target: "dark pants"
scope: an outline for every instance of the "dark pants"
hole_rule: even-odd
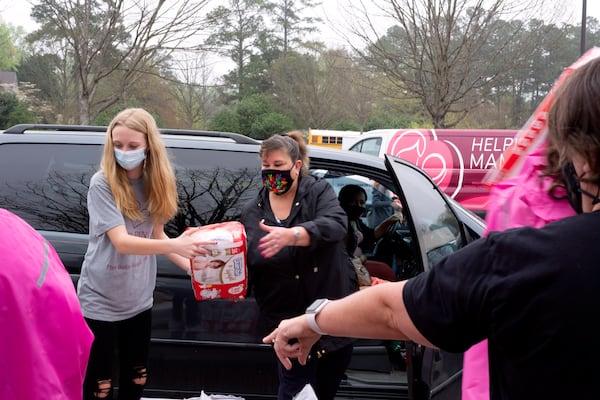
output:
[[[305,367],[301,365],[296,360],[292,360],[293,365],[291,370],[286,370],[278,360],[279,381],[278,400],[291,400],[296,394],[302,390],[307,383],[311,384],[319,400],[333,400],[337,392],[340,383],[350,362],[352,354],[353,346],[349,345],[338,350],[325,354],[320,357],[316,354],[312,354]]]
[[[152,315],[151,310],[147,310],[129,319],[120,321],[110,322],[86,319],[89,327],[93,331],[94,337],[84,383],[84,400],[97,400],[99,396],[93,395],[99,391],[99,382],[111,380],[111,391],[105,399],[109,400],[113,399],[113,390],[116,372],[113,367],[118,365],[119,375],[119,385],[118,398],[122,400],[136,400],[140,399],[144,388],[144,384],[137,384],[133,381],[147,376],[147,362],[150,342],[151,322]]]

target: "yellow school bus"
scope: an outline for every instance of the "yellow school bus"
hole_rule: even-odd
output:
[[[311,145],[321,146],[325,147],[338,149],[342,149],[343,138],[358,138],[362,132],[352,131],[328,130],[324,130],[310,129],[309,127],[308,134],[308,144]]]

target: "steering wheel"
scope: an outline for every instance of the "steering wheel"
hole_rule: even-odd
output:
[[[395,265],[397,275],[399,279],[405,279],[416,274],[417,268],[415,253],[413,249],[413,243],[411,231],[405,224],[397,221],[391,224],[385,233],[378,241],[375,247],[373,259],[385,262],[389,265]]]
[[[408,229],[404,229],[403,225],[398,221],[396,221],[390,225],[385,232],[378,240],[373,251],[373,259],[384,262],[391,266],[394,265],[394,261],[396,253],[396,249],[400,242],[404,242],[403,231],[406,231],[406,234],[409,234]]]

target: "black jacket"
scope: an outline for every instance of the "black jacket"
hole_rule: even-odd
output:
[[[346,249],[349,255],[353,255],[358,246],[364,252],[372,253],[377,242],[377,240],[375,237],[375,230],[366,225],[360,218],[357,218],[355,222],[356,222],[359,231],[362,233],[363,237],[362,241],[359,245],[358,240],[358,234],[352,224],[348,223],[348,233],[346,241]]]
[[[245,205],[241,219],[247,234],[247,257],[249,272],[249,283],[260,308],[261,320],[261,334],[267,333],[276,327],[281,320],[303,314],[310,303],[318,298],[334,299],[343,297],[357,290],[358,286],[355,270],[345,249],[344,237],[347,231],[347,218],[337,199],[336,194],[326,180],[304,175],[300,180],[295,199],[289,216],[285,221],[281,221],[281,226],[287,227],[302,226],[309,232],[312,244],[308,247],[287,246],[270,259],[265,259],[258,248],[259,241],[266,233],[257,226],[262,218],[265,224],[274,226],[279,225],[270,207],[267,190],[263,188],[254,200]]]

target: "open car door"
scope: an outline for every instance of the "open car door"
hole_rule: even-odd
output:
[[[466,226],[458,217],[458,213],[467,212],[446,196],[423,171],[410,163],[386,154],[386,166],[400,189],[399,195],[405,208],[404,213],[407,218],[413,242],[413,248],[416,255],[416,266],[413,270],[413,275],[430,269],[443,257],[456,251],[483,234],[484,226],[483,222]],[[407,374],[411,399],[459,399],[461,392],[462,364],[463,355],[428,348],[407,341]]]

